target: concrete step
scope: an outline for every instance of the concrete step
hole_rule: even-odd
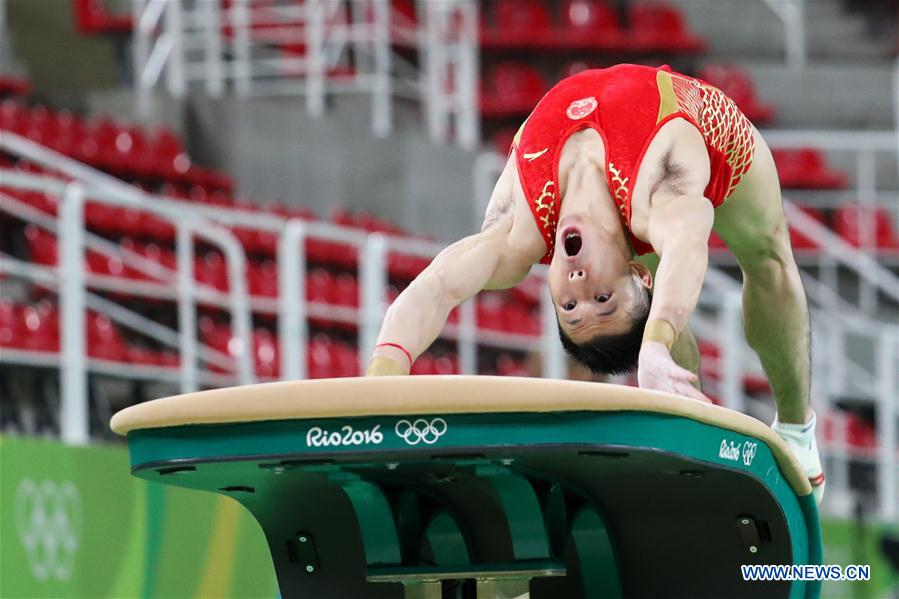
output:
[[[784,23],[764,0],[674,0],[684,13],[691,26],[709,42],[712,54],[727,59],[783,60],[785,49]],[[846,14],[836,0],[815,0],[806,4],[806,31],[809,60],[857,62],[873,60],[886,62],[889,58],[884,42],[869,38],[865,21],[860,15]]]
[[[882,130],[895,128],[893,74],[890,64],[813,64],[798,72],[781,65],[764,62],[742,62],[753,77],[759,97],[776,105],[779,112],[779,121],[795,128],[816,128],[829,129],[849,128],[855,130]]]

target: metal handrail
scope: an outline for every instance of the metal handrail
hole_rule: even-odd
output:
[[[805,21],[805,0],[763,0],[781,20],[784,26],[784,38],[786,61],[789,67],[795,69],[801,69],[806,65],[807,55],[807,45]]]
[[[92,201],[130,207],[153,214],[172,223],[177,235],[179,314],[182,391],[194,390],[198,384],[194,301],[198,295],[193,275],[193,239],[202,238],[223,250],[229,284],[227,295],[235,335],[240,342],[235,357],[239,382],[246,383],[254,382],[249,304],[246,288],[246,259],[242,248],[232,233],[203,218],[184,206],[177,209],[151,201],[148,195],[116,179],[8,131],[1,131],[0,149],[73,179],[69,183],[52,177],[41,178],[7,169],[0,170],[5,185],[12,187],[21,184],[26,188],[60,195],[59,211],[61,339],[64,358],[61,376],[63,392],[63,437],[67,442],[82,443],[87,441],[86,385],[86,359],[84,355],[84,312],[87,283],[82,264],[84,248],[92,245],[104,247],[104,243],[92,238],[85,242],[84,219],[85,198],[89,194]],[[139,262],[135,256],[128,256],[129,261]]]

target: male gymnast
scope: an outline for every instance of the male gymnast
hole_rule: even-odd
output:
[[[816,420],[810,405],[810,323],[805,294],[792,252],[776,168],[770,151],[757,130],[724,93],[702,81],[661,68],[622,64],[606,69],[588,70],[558,82],[540,101],[515,136],[508,160],[490,199],[481,231],[450,245],[400,294],[387,311],[367,375],[408,375],[412,361],[437,339],[452,309],[484,289],[509,288],[522,281],[534,263],[549,264],[549,285],[562,342],[571,357],[598,373],[624,373],[636,368],[639,386],[708,401],[698,388],[699,351],[686,322],[696,305],[707,268],[709,234],[714,230],[736,257],[743,274],[743,317],[746,340],[758,355],[771,384],[778,412],[772,428],[784,438],[806,471],[819,502],[825,483],[814,435]]]

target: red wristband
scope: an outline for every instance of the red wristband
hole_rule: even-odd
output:
[[[398,344],[392,343],[382,343],[377,345],[376,344],[376,348],[387,346],[396,348],[402,351],[406,356],[410,363],[410,368],[413,362],[410,352],[402,346]]]

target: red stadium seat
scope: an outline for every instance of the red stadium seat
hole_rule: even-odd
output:
[[[497,356],[496,363],[496,374],[500,376],[531,376],[525,360],[519,360],[510,354],[506,353],[501,353]]]
[[[169,249],[165,249],[153,243],[138,245],[132,249],[145,258],[152,260],[169,269],[174,270],[177,268],[177,258],[175,252]],[[122,246],[131,248],[128,240],[123,240]],[[138,278],[143,274],[137,273]],[[126,266],[126,272],[129,270]]]
[[[155,175],[166,180],[174,181],[183,179],[190,168],[191,162],[176,134],[169,128],[161,126],[156,128],[152,136],[149,148],[150,156],[150,168]]]
[[[356,277],[346,273],[340,273],[334,281],[334,291],[336,302],[341,305],[355,307],[359,307],[359,286]]]
[[[503,304],[501,299],[498,294],[488,294],[484,293],[478,298],[476,310],[476,323],[478,328],[490,330],[502,330],[502,318]]]
[[[434,359],[433,368],[433,374],[446,375],[458,374],[459,370],[458,357],[454,355],[444,355],[446,356],[441,356]]]
[[[249,263],[247,272],[248,276],[248,286],[249,292],[252,296],[271,297],[277,298],[278,294],[278,278],[277,267],[274,261],[270,260],[266,260],[260,263]]]
[[[55,140],[51,147],[68,156],[76,156],[87,134],[86,126],[83,120],[70,112],[64,110],[57,113],[56,118],[56,131]]]
[[[321,333],[314,335],[308,346],[308,377],[312,379],[323,378],[329,378],[335,376],[337,358],[333,342],[330,337]]]
[[[104,233],[114,233],[117,229],[117,210],[113,205],[88,200],[85,205],[85,221],[88,228],[94,231]]]
[[[388,265],[390,276],[397,279],[410,280],[416,277],[428,266],[429,262],[427,259],[415,256],[410,256],[393,252],[388,255]]]
[[[546,91],[547,85],[540,73],[533,67],[525,63],[510,63],[497,64],[487,75],[486,81],[482,82],[479,104],[481,115],[487,117],[504,116],[511,116],[530,112]]]
[[[802,233],[791,225],[790,229],[791,245],[794,250],[807,250],[818,249],[821,247],[809,237]],[[806,206],[798,206],[805,214],[823,225],[827,226],[826,220],[822,211]]]
[[[0,347],[20,347],[23,341],[22,336],[22,320],[20,311],[18,307],[11,299],[4,297],[0,299]]]
[[[878,447],[876,431],[872,425],[854,413],[846,413],[846,440],[851,447],[859,449],[874,449]]]
[[[625,44],[625,37],[615,10],[605,2],[601,0],[566,0],[561,7],[563,30],[561,34],[565,45],[569,47],[577,47],[601,50],[611,50],[622,48]]]
[[[35,225],[31,224],[25,227],[25,233],[30,259],[34,263],[45,266],[55,266],[57,263],[58,249],[56,237],[55,235]]]
[[[73,10],[76,24],[78,29],[82,34],[89,35],[104,33],[114,33],[119,34],[132,32],[132,17],[130,12],[114,13],[109,11],[104,0],[73,0]]]
[[[32,207],[45,213],[54,216],[57,214],[59,201],[58,197],[45,194],[40,192],[24,191],[19,191],[13,194]]]
[[[857,204],[850,204],[839,207],[835,215],[835,230],[843,239],[852,245],[858,247],[862,246],[861,241],[865,227],[863,219],[871,216],[871,210]],[[899,250],[899,234],[892,216],[886,208],[876,207],[873,214],[873,227],[874,239],[872,245],[878,249],[892,251]]]
[[[115,361],[127,361],[128,354],[126,346],[116,325],[105,315],[93,313],[87,313],[87,329],[88,355],[91,357]]]
[[[337,297],[335,283],[333,275],[328,271],[322,268],[315,268],[307,274],[306,281],[306,296],[308,301],[313,302],[332,304],[336,304]]]
[[[60,348],[59,315],[56,307],[46,302],[42,302],[36,306],[26,306],[21,309],[21,326],[22,340],[20,346],[24,349],[49,352],[58,352]]]
[[[143,236],[156,242],[167,243],[172,243],[175,238],[175,226],[172,221],[166,219],[149,213],[144,213],[142,220],[142,227]]]
[[[553,42],[552,22],[547,4],[542,0],[495,0],[491,16],[493,24],[481,30],[481,46],[486,47],[533,47],[547,44]]]
[[[0,129],[8,130],[21,135],[25,134],[29,127],[30,117],[28,108],[15,100],[7,98],[0,101]]]
[[[263,378],[280,378],[280,346],[277,337],[271,333],[268,329],[262,328],[257,328],[253,333],[254,359],[255,372],[257,376]]]
[[[757,96],[754,84],[747,71],[735,65],[716,64],[707,66],[699,72],[699,77],[721,90],[731,98],[751,121],[762,124],[771,122],[775,117],[776,112],[773,105],[763,103]]]
[[[817,189],[841,189],[847,187],[847,176],[843,173],[831,170],[822,152],[813,148],[801,148],[799,149],[774,149],[773,153],[782,187],[786,189],[796,188]]]
[[[203,257],[195,259],[195,277],[198,282],[202,283],[222,292],[228,291],[228,281],[227,266],[222,255],[217,252],[207,252]]]
[[[334,369],[333,376],[342,377],[355,377],[361,374],[360,369],[359,356],[355,347],[345,343],[336,343],[332,354],[334,362]]]
[[[0,96],[26,96],[31,90],[31,82],[25,78],[8,74],[0,74]]]
[[[410,35],[410,30],[418,29],[419,20],[416,8],[415,0],[392,0],[391,5],[393,12],[390,19],[391,27],[391,38],[394,45],[409,45],[413,40]]]
[[[436,373],[434,366],[434,358],[430,353],[426,352],[421,354],[412,365],[410,372],[413,375],[428,375]]]
[[[689,29],[681,13],[673,6],[665,5],[637,3],[630,6],[629,15],[631,29],[628,35],[629,44],[633,49],[643,51],[663,51],[685,53],[703,51],[706,47],[704,42]]]

